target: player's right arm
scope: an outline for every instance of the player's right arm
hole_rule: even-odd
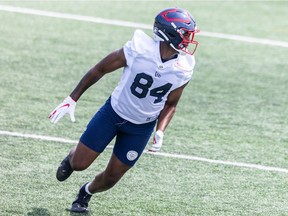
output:
[[[123,48],[120,49],[111,53],[104,58],[87,72],[80,81],[76,87],[69,96],[75,101],[77,101],[80,97],[88,88],[94,84],[106,74],[114,71],[122,67],[126,66],[126,61],[124,53]]]
[[[49,118],[52,123],[57,123],[64,115],[68,113],[72,122],[76,121],[75,120],[74,114],[76,103],[81,96],[88,88],[94,84],[106,74],[114,71],[122,67],[126,66],[126,61],[124,53],[123,48],[115,51],[111,53],[104,58],[87,72],[82,78],[78,84],[68,97],[58,106],[50,113]]]

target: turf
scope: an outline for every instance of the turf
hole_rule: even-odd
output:
[[[203,157],[218,160],[225,160],[288,168],[288,128],[287,91],[288,49],[286,48],[198,36],[200,44],[196,54],[197,65],[192,80],[186,88],[178,107],[176,114],[165,134],[164,145],[160,152],[173,153]],[[91,118],[117,85],[121,70],[106,76],[82,96],[76,107],[76,122],[72,124],[67,116],[56,125],[52,125],[46,117],[71,91],[87,70],[109,52],[121,47],[132,37],[134,29],[84,22],[20,14],[0,11],[1,32],[0,37],[0,130],[67,138],[77,140]],[[91,215],[250,215],[286,215],[288,211],[287,173],[283,173],[229,166],[144,154],[137,165],[111,190],[94,196],[91,202]],[[70,206],[80,186],[104,168],[112,150],[108,148],[94,165],[84,172],[75,173],[65,183],[58,183],[55,177],[55,172],[58,165],[73,145],[40,140],[0,136],[0,191],[1,215],[71,215],[64,209]],[[217,32],[285,41],[288,35],[286,14],[287,2],[271,1],[236,2],[232,1],[198,1],[194,2],[178,1],[151,1],[148,5],[143,1],[58,1],[1,1],[0,5],[7,5],[122,20],[151,24],[156,13],[163,8],[175,5],[188,8],[194,15],[201,30],[209,32]],[[152,31],[145,30],[150,36]]]

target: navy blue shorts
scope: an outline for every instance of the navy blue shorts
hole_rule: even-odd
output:
[[[94,116],[89,123],[86,129],[80,138],[80,141],[85,145],[91,149],[99,153],[103,152],[104,150],[116,135],[116,139],[113,151],[120,161],[132,167],[137,161],[143,152],[149,140],[155,126],[156,120],[155,121],[143,124],[135,124],[128,121],[120,117],[113,109],[109,98],[106,102]]]

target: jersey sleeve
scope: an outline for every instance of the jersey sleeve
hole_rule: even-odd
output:
[[[183,85],[190,81],[192,77],[194,68],[195,66],[195,60],[194,56],[186,55],[185,57],[181,58],[177,61],[176,60],[175,67],[180,71],[181,71],[182,76],[181,83],[180,85],[182,86]]]
[[[137,56],[137,55],[142,54],[146,52],[149,52],[149,48],[151,47],[151,43],[153,43],[153,39],[151,38],[142,31],[140,30],[136,30],[132,39],[125,44],[123,48],[126,61],[128,66],[132,66],[131,65],[133,61]]]
[[[132,41],[128,41],[124,46],[123,48],[125,57],[126,59],[127,65],[128,67],[131,66],[132,63],[135,56],[137,56],[137,54],[133,49],[132,45]]]

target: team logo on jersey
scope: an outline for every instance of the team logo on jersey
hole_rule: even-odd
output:
[[[161,75],[157,70],[155,73],[155,77],[161,77]]]
[[[184,71],[185,72],[191,72],[192,69],[193,71],[193,67],[192,67],[186,63],[185,62],[177,61],[173,64],[176,66],[176,67]]]
[[[138,153],[136,152],[137,151],[131,150],[127,152],[127,156],[126,154],[128,160],[131,161],[135,160],[138,156]]]

